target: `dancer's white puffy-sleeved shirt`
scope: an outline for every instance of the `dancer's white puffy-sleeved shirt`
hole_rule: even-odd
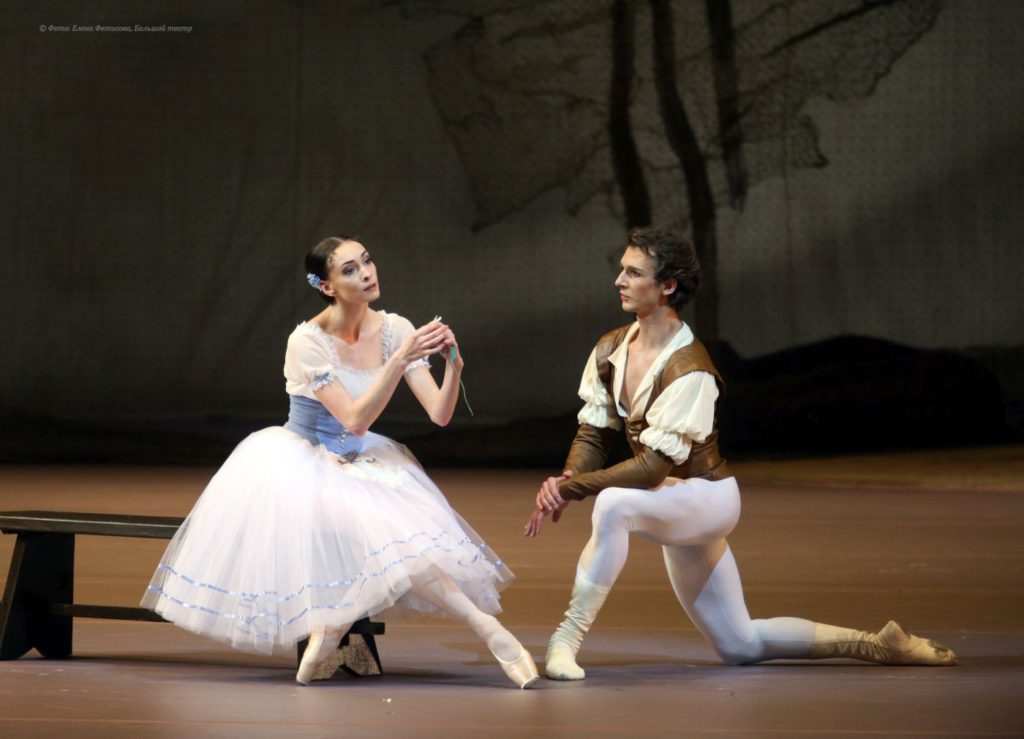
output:
[[[141,603],[179,626],[248,651],[268,653],[292,646],[319,625],[339,626],[398,606],[442,616],[435,606],[411,593],[412,581],[434,566],[446,572],[481,610],[493,614],[500,611],[498,593],[514,577],[469,525],[458,515],[405,447],[373,432],[360,436],[349,433],[317,400],[316,390],[337,381],[355,401],[371,387],[385,362],[413,328],[406,318],[383,312],[380,367],[360,370],[341,363],[334,339],[313,324],[301,323],[288,338],[284,372],[291,406],[287,425],[260,430],[243,440],[217,472],[170,543]],[[426,358],[408,365],[406,372],[428,365]]]
[[[635,390],[627,408],[621,401],[626,397],[623,389],[629,346],[639,328],[639,323],[633,323],[619,346],[607,357],[616,370],[613,374],[614,399],[600,378],[597,365],[597,348],[592,351],[581,378],[578,396],[585,402],[578,415],[578,422],[600,428],[622,429],[624,419],[636,420],[646,413],[647,426],[639,437],[640,443],[671,458],[676,464],[682,464],[688,458],[692,444],[704,441],[714,426],[715,401],[718,397],[718,389],[713,376],[709,372],[697,371],[680,376],[661,392],[649,409],[647,407],[653,385],[674,352],[694,342],[694,336],[687,325],[683,324],[645,373]]]

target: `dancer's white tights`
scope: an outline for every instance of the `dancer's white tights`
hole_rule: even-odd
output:
[[[416,595],[432,604],[452,617],[465,623],[485,642],[492,653],[500,659],[508,662],[519,658],[522,647],[512,634],[505,629],[496,618],[483,612],[467,597],[450,577],[435,566],[413,580],[412,590]]]
[[[740,511],[739,491],[733,477],[718,481],[695,479],[684,481],[671,479],[654,491],[611,487],[598,494],[592,515],[593,533],[579,560],[579,572],[593,584],[611,587],[620,573],[628,556],[630,534],[637,534],[661,544],[669,577],[677,598],[693,622],[726,664],[741,664],[779,658],[809,658],[815,630],[813,621],[786,617],[751,620],[746,607],[737,565],[724,537],[736,526]]]

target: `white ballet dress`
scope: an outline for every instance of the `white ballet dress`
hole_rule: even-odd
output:
[[[492,615],[500,612],[498,592],[510,583],[514,575],[449,504],[406,447],[372,431],[361,436],[351,434],[317,401],[314,391],[331,382],[339,382],[354,400],[369,389],[381,369],[360,370],[342,365],[333,338],[314,325],[301,323],[289,337],[284,370],[291,405],[288,424],[256,431],[240,443],[217,472],[169,544],[141,603],[176,625],[243,650],[269,654],[287,650],[318,625],[341,626],[396,606],[441,616],[442,612],[410,591],[412,580],[438,568],[449,575],[481,610]],[[384,312],[380,346],[385,361],[413,327],[405,318]],[[408,365],[408,372],[426,364],[425,359]]]

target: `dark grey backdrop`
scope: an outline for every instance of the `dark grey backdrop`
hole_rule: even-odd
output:
[[[440,312],[458,332],[467,360],[466,381],[477,416],[460,415],[456,424],[488,426],[573,412],[577,377],[594,338],[619,322],[609,256],[621,243],[626,217],[607,132],[613,30],[609,2],[152,2],[20,2],[1,7],[0,226],[4,246],[0,299],[4,324],[0,400],[8,440],[30,427],[38,445],[57,447],[74,429],[119,428],[156,432],[224,423],[234,431],[282,418],[285,408],[281,367],[285,336],[321,306],[303,280],[302,253],[320,237],[358,232],[379,258],[384,307],[421,322]],[[1024,151],[1023,3],[956,0],[877,3],[844,2],[731,0],[746,183],[739,199],[731,187],[714,92],[711,39],[704,2],[676,0],[677,86],[709,172],[717,213],[719,336],[746,358],[853,332],[923,348],[998,348],[1004,358],[1024,341],[1024,303],[1019,299]],[[631,125],[656,221],[688,226],[688,192],[658,113],[649,7],[636,2]],[[386,419],[394,425],[421,418],[405,392]],[[134,25],[185,25],[192,30],[99,30]]]

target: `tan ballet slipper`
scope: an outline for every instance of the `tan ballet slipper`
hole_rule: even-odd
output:
[[[818,659],[845,657],[889,665],[911,665],[952,666],[957,664],[957,657],[952,650],[932,640],[916,636],[905,631],[897,622],[890,620],[879,632],[873,633],[823,624],[815,624],[815,633],[811,648],[811,658]]]

